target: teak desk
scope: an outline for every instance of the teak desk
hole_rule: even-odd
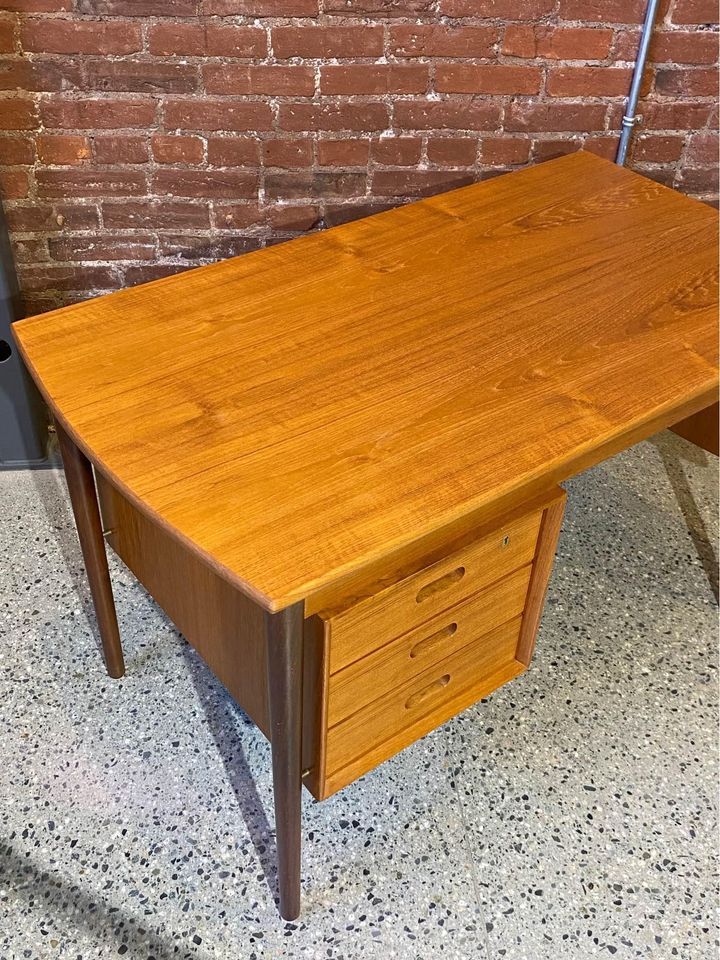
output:
[[[281,914],[294,919],[300,911],[301,783],[322,800],[524,670],[531,658],[564,506],[557,483],[676,421],[692,417],[715,402],[717,387],[717,249],[713,211],[642,177],[584,153],[459,190],[299,240],[20,322],[14,328],[24,356],[55,416],[72,502],[111,676],[124,671],[103,535],[272,742]]]

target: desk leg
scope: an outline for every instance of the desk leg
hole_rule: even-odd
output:
[[[304,604],[298,603],[278,613],[265,613],[274,796],[278,874],[281,917],[289,921],[297,918],[300,913],[302,753],[302,681]]]
[[[107,671],[112,678],[122,677],[125,671],[122,650],[103,537],[92,466],[88,460],[57,422],[56,429],[73,511],[103,647]]]

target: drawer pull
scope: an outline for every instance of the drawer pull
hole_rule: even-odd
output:
[[[460,566],[447,574],[433,581],[420,589],[416,597],[416,603],[421,603],[437,593],[453,585],[461,580],[464,576],[466,571],[464,566]]]
[[[433,694],[447,685],[451,679],[450,674],[445,674],[426,688],[416,693],[409,697],[405,704],[405,709],[412,709],[420,704]]]
[[[440,642],[452,636],[457,630],[458,626],[455,621],[440,630],[421,640],[412,647],[409,654],[410,658],[414,659],[423,654]]]

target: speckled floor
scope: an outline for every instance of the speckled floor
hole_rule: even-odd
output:
[[[269,748],[151,601],[116,561],[112,569],[129,673],[120,683],[105,678],[91,625],[81,562],[60,476],[54,472],[0,473],[0,958],[10,958],[258,958],[552,960],[598,957],[715,960],[718,950],[715,871],[717,861],[718,701],[716,621],[717,461],[669,434],[663,434],[569,483],[569,507],[535,660],[529,672],[322,805],[305,799],[304,913],[294,925],[276,917]]]

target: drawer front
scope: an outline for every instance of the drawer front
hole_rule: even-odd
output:
[[[493,628],[519,616],[524,609],[532,566],[528,564],[475,595],[433,618],[422,626],[403,635],[330,677],[327,723],[332,727],[367,704],[394,690],[484,635]]]
[[[515,660],[521,617],[516,618],[496,628],[418,674],[413,679],[363,707],[327,731],[326,760],[328,794],[340,788],[492,691],[522,671],[523,666]]]
[[[330,642],[330,673],[336,672],[404,633],[420,625],[511,572],[533,560],[542,511],[524,516],[498,528],[489,535],[338,614],[327,619]]]

